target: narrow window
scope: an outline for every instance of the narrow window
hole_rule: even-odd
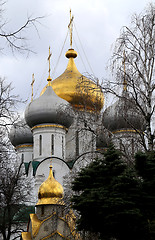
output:
[[[42,155],[42,135],[40,135],[39,138],[39,155]]]
[[[133,137],[131,141],[132,150],[132,154],[134,157],[134,150],[135,152],[134,145],[134,140]]]
[[[123,150],[122,146],[123,148],[122,143],[122,139],[119,140],[120,147],[120,151],[121,151]]]
[[[24,162],[24,155],[23,152],[21,158],[22,162]]]
[[[53,175],[54,179],[55,177],[56,173],[55,175],[55,170],[53,170]]]
[[[64,136],[62,136],[62,157],[64,160]]]
[[[92,133],[92,152],[94,149],[95,138],[94,133]]]
[[[51,137],[51,154],[54,155],[54,134],[52,134]]]
[[[41,214],[43,217],[44,213],[44,206],[41,206]]]
[[[79,134],[77,130],[76,133],[76,156],[79,156]]]

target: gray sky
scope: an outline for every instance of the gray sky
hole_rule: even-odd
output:
[[[10,50],[4,42],[0,38],[0,47],[4,47],[3,51],[0,55],[0,76],[6,78],[8,82],[12,82],[14,88],[14,92],[24,99],[28,99],[28,103],[31,98],[31,88],[32,74],[35,73],[35,78],[34,91],[35,97],[39,96],[42,89],[46,84],[46,80],[48,76],[48,64],[47,60],[49,44],[51,47],[52,52],[51,65],[51,71],[55,68],[57,62],[67,33],[69,20],[69,10],[72,9],[72,13],[74,16],[74,21],[78,34],[78,36],[75,29],[73,31],[73,47],[79,54],[75,61],[78,69],[81,73],[87,72],[92,73],[87,62],[78,39],[79,36],[86,55],[96,77],[100,79],[107,77],[109,73],[105,70],[108,60],[112,53],[112,46],[119,35],[121,27],[124,25],[129,25],[133,13],[140,13],[147,5],[151,1],[147,0],[65,0],[34,0],[36,1],[28,0],[24,1],[18,0],[8,0],[5,6],[5,11],[2,16],[7,19],[8,23],[5,27],[8,31],[14,31],[26,22],[27,16],[31,16],[33,17],[46,15],[44,19],[40,20],[41,24],[37,24],[39,35],[34,28],[29,28],[24,34],[28,40],[28,44],[36,54],[29,54],[28,56],[17,53],[13,56]],[[64,57],[65,53],[69,47],[69,37],[68,37],[65,45],[58,65],[55,74],[52,78],[54,79],[61,74],[65,70],[68,60]],[[85,65],[82,63],[82,59]]]

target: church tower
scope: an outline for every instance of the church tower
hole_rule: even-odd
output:
[[[37,240],[46,239],[55,240],[66,239],[70,240],[77,239],[81,239],[79,234],[76,232],[75,225],[75,217],[72,211],[65,213],[65,206],[63,200],[63,188],[61,184],[53,178],[52,166],[50,166],[50,170],[48,178],[41,185],[39,189],[38,196],[38,202],[36,205],[36,214],[30,214],[30,220],[28,224],[28,228],[27,232],[22,232],[22,240]]]
[[[27,159],[24,163],[26,168],[26,172],[28,176],[34,178],[34,202],[35,202],[40,184],[48,177],[47,166],[49,166],[51,157],[52,157],[53,173],[55,179],[63,185],[63,177],[71,172],[69,171],[74,168],[78,170],[81,166],[85,166],[91,160],[93,155],[96,150],[95,119],[96,115],[101,111],[104,101],[104,97],[102,91],[98,85],[78,71],[75,63],[78,53],[72,48],[72,30],[73,18],[70,11],[70,21],[69,25],[70,35],[70,47],[66,53],[66,58],[68,59],[68,63],[66,69],[60,76],[53,80],[52,81],[50,63],[51,57],[51,52],[49,47],[49,54],[48,58],[49,66],[49,71],[46,85],[43,89],[40,96],[33,100],[33,90],[34,76],[32,83],[32,96],[31,101],[26,108],[25,113],[25,119],[31,138],[31,156],[27,154]],[[20,148],[20,157],[23,156],[22,148]],[[25,146],[24,142],[26,138],[23,138],[22,144]],[[89,123],[91,131],[87,125]]]

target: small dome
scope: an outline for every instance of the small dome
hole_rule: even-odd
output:
[[[15,146],[15,147],[19,145],[26,144],[33,144],[33,136],[31,130],[27,124],[26,123],[24,119],[16,123],[12,126],[9,134],[9,138],[13,146]]]
[[[43,95],[31,102],[27,107],[25,113],[25,117],[27,124],[31,127],[33,127],[39,124],[47,123],[51,123],[63,125],[63,126],[68,128],[72,123],[73,120],[69,113],[69,103],[63,99],[62,99],[56,95],[51,86],[49,85]]]
[[[86,110],[95,111],[95,110],[99,111],[102,109],[104,101],[104,97],[102,92],[100,88],[92,81],[81,74],[76,67],[76,66],[73,59],[77,57],[77,52],[73,49],[69,49],[66,53],[66,57],[69,58],[69,61],[66,69],[63,74],[62,74],[57,78],[51,82],[53,89],[58,96],[64,99],[69,102],[72,106],[80,110],[84,109]],[[41,94],[43,94],[47,86],[44,86],[46,87],[42,90]]]
[[[126,98],[122,97],[112,105],[105,110],[103,114],[103,123],[104,127],[113,132],[118,130],[125,129],[131,129],[144,130],[144,122],[141,116],[136,110],[134,107],[134,104],[132,99],[128,100]]]
[[[39,189],[38,196],[38,201],[37,205],[52,204],[62,204],[62,199],[64,195],[64,193],[62,185],[53,177],[52,166],[50,166],[50,170],[48,178],[42,183]]]

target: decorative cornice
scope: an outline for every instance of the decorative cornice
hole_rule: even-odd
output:
[[[33,147],[33,145],[31,144],[25,144],[21,145],[16,146],[15,150],[16,148],[16,150],[20,148],[22,148]]]
[[[113,134],[120,133],[124,133],[128,132],[133,133],[131,132],[135,133],[140,132],[138,130],[130,129],[122,129],[120,130],[112,131]]]
[[[33,237],[37,237],[35,236],[37,235],[42,224],[46,221],[51,218],[55,215],[56,215],[56,212],[54,212],[54,213],[43,220],[41,221],[38,219],[36,214],[30,214],[30,217],[32,225],[32,233]],[[66,214],[65,219],[61,217],[57,217],[60,219],[65,222],[68,226],[71,232],[71,234],[75,237],[77,234],[77,232],[75,232],[75,225],[71,223],[73,221],[67,221],[67,216]],[[56,230],[56,231],[49,235],[41,239],[42,240],[44,240],[49,238],[57,233],[59,235],[63,238],[66,239],[68,239]],[[71,214],[70,215],[70,219],[74,217],[73,216],[75,217],[73,213]],[[78,235],[79,239],[81,239],[80,236],[81,235]]]
[[[107,147],[99,147],[101,148],[96,148],[96,151],[107,151]]]
[[[65,127],[61,125],[53,124],[46,124],[42,125],[37,125],[33,127],[32,127],[31,131],[32,130],[39,128],[45,128],[52,127],[64,129],[67,131],[68,131],[68,128]]]
[[[70,240],[70,238],[68,238],[63,235],[57,231],[56,231],[51,234],[41,239],[41,240],[45,240],[48,239],[56,234],[57,234],[63,238],[63,239]]]
[[[32,240],[31,235],[31,233],[29,232],[22,232],[22,240]]]
[[[36,214],[30,214],[30,218],[32,223],[32,234],[34,238],[38,233],[41,225],[46,221],[51,218],[55,215],[56,215],[56,212],[53,213],[53,214],[41,221],[38,219]]]

